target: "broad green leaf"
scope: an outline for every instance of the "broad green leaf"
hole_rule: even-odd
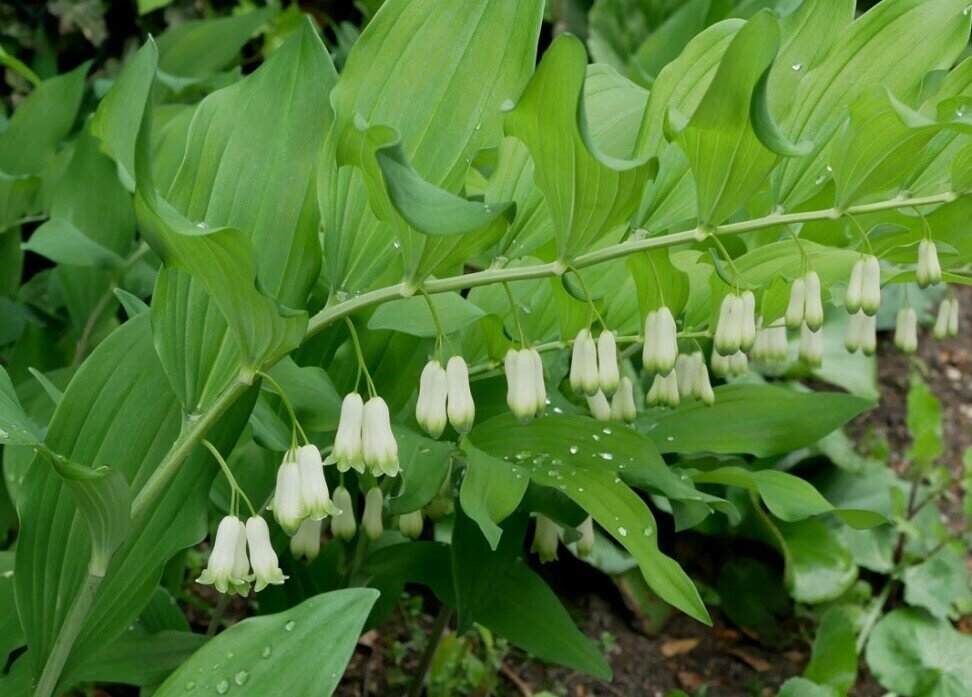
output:
[[[778,527],[784,544],[782,552],[786,563],[786,582],[791,595],[798,602],[814,604],[826,602],[836,599],[849,589],[858,578],[858,570],[852,560],[848,551],[841,546],[834,530],[818,519],[812,518],[794,523],[779,523]]]
[[[27,415],[21,406],[9,376],[4,368],[0,365],[0,444],[7,445],[34,445],[40,442],[41,436],[36,426]]]
[[[577,628],[555,594],[537,574],[524,564],[517,562],[511,568],[509,573],[499,579],[495,600],[480,617],[480,623],[536,657],[588,673],[604,680],[611,680],[611,670],[595,644]]]
[[[683,310],[689,298],[689,277],[671,263],[668,249],[658,249],[630,255],[627,260],[627,265],[637,289],[640,316],[646,316],[648,311],[667,306],[676,318]]]
[[[283,685],[294,694],[316,694],[327,697],[333,693],[353,652],[361,628],[379,594],[372,589],[347,589],[312,597],[296,607],[277,614],[248,618],[234,625],[207,643],[167,679],[154,694],[158,697],[183,697],[188,694],[224,694],[232,690],[239,694],[266,695],[277,693]]]
[[[721,608],[732,623],[764,641],[777,641],[783,638],[778,619],[792,611],[792,604],[788,596],[779,570],[765,563],[749,557],[730,558],[721,567],[717,578],[716,589],[719,594]]]
[[[536,184],[543,193],[553,223],[558,259],[565,264],[598,241],[619,238],[635,209],[643,187],[656,170],[657,162],[649,157],[627,160],[604,154],[590,136],[583,107],[583,93],[587,59],[583,44],[576,38],[566,35],[557,38],[544,55],[536,72],[517,103],[505,114],[504,127],[507,135],[515,136],[527,146],[533,159]]]
[[[317,192],[324,215],[325,278],[331,294],[359,292],[383,277],[389,282],[401,281],[401,252],[406,250],[405,266],[416,272],[465,254],[462,237],[433,239],[410,229],[396,250],[393,230],[370,211],[363,174],[355,168],[338,169],[332,161],[339,137],[343,137],[360,117],[365,123],[390,127],[400,135],[403,156],[426,183],[453,194],[459,194],[471,161],[480,149],[495,146],[500,137],[501,103],[518,95],[534,66],[543,3],[536,0],[512,3],[471,0],[443,3],[433,0],[390,0],[384,3],[353,45],[332,100],[338,115],[337,131],[329,136]],[[504,42],[495,41],[497,33],[504,35]]]
[[[396,496],[388,499],[389,512],[398,515],[418,510],[428,504],[438,493],[449,475],[451,467],[451,454],[455,446],[450,441],[439,441],[421,436],[407,429],[395,426],[393,428],[399,447],[399,457],[402,468],[401,477],[402,482]]]
[[[888,519],[876,511],[835,509],[809,482],[788,473],[775,470],[750,471],[738,466],[728,466],[701,472],[691,475],[696,483],[721,484],[744,488],[758,494],[772,514],[783,521],[794,522],[825,513],[834,513],[854,528],[869,528],[887,523]]]
[[[837,693],[831,688],[816,683],[806,678],[800,677],[791,677],[785,681],[776,697],[839,697]]]
[[[206,643],[208,639],[205,635],[182,631],[165,630],[157,633],[146,633],[134,631],[125,632],[118,639],[103,647],[83,666],[79,666],[72,672],[64,676],[62,683],[66,685],[84,682],[106,682],[148,687],[160,684],[174,671]]]
[[[302,426],[306,430],[330,431],[336,429],[339,421],[342,397],[338,393],[329,376],[323,369],[312,366],[299,366],[288,357],[275,364],[269,372],[270,376],[281,386],[291,403]],[[266,391],[270,387],[265,381],[263,386]]]
[[[368,328],[374,330],[391,330],[425,338],[432,338],[438,336],[438,330],[425,297],[415,297],[388,302],[379,306],[368,321]],[[484,316],[484,311],[457,293],[446,293],[428,296],[434,306],[437,317],[445,334],[452,334],[466,327]]]
[[[946,621],[933,618],[920,609],[902,608],[889,613],[876,624],[867,645],[866,660],[871,672],[886,689],[907,697],[959,697],[967,692],[968,685],[972,684],[972,638],[958,632]]]
[[[486,454],[464,439],[462,446],[467,458],[467,467],[460,489],[460,502],[466,515],[477,523],[492,549],[496,549],[502,534],[502,529],[497,525],[516,510],[524,496],[530,480],[504,460]]]
[[[827,609],[820,618],[815,637],[811,659],[804,672],[805,677],[821,685],[828,686],[844,695],[853,685],[857,676],[858,656],[856,646],[857,634],[856,607],[836,605]]]
[[[950,174],[951,187],[953,191],[960,192],[967,192],[972,190],[972,142],[957,152],[954,158]]]
[[[700,403],[687,403],[677,409],[666,412],[657,410],[639,417],[637,427],[649,436],[662,453],[690,453],[705,451],[728,454],[747,453],[762,457],[786,453],[817,441],[872,406],[871,401],[843,393],[797,392],[774,386],[751,384],[732,384],[716,387],[716,404],[709,408]]]
[[[116,268],[124,262],[121,257],[88,237],[69,221],[55,218],[46,222],[33,232],[27,242],[23,243],[23,249],[36,253],[56,263],[71,266],[80,266],[110,268]]]
[[[427,541],[413,541],[381,547],[372,551],[362,565],[361,571],[366,575],[368,585],[379,590],[381,594],[367,625],[372,627],[385,620],[392,613],[399,602],[406,583],[417,583],[429,587],[441,602],[451,607],[456,604],[452,574],[450,546],[444,543]]]
[[[79,465],[89,467],[107,466],[125,477],[135,500],[182,429],[182,410],[159,362],[152,340],[149,315],[142,314],[126,322],[95,349],[74,377],[57,407],[44,441],[49,449]],[[178,550],[196,543],[205,535],[205,511],[209,489],[217,468],[209,453],[200,447],[187,458],[158,501],[148,511],[132,521],[125,543],[115,552],[65,669],[69,673],[130,626],[155,591],[165,561]],[[29,645],[28,657],[35,675],[40,673],[70,605],[56,598],[73,598],[87,573],[91,547],[88,531],[73,497],[61,477],[43,459],[35,458],[19,488],[18,504],[22,522],[17,545],[18,570],[15,578],[18,610]],[[206,436],[226,453],[239,435],[255,396],[254,390],[225,416]]]
[[[24,645],[26,640],[19,619],[15,602],[14,585],[14,551],[2,551],[0,555],[0,658],[6,665],[10,652]]]
[[[817,192],[828,182],[827,161],[827,145],[846,116],[849,105],[868,88],[879,84],[905,103],[913,103],[927,71],[950,67],[967,46],[971,18],[963,12],[968,3],[963,0],[887,0],[879,3],[843,29],[833,40],[832,48],[816,66],[811,66],[791,100],[791,106],[781,120],[782,130],[791,141],[811,141],[815,144],[814,155],[783,161],[772,176],[775,201],[790,211]],[[904,52],[895,49],[905,44],[912,49]]]
[[[903,575],[905,601],[912,606],[923,607],[936,617],[946,620],[951,615],[955,602],[969,589],[969,573],[962,558],[951,549],[946,547],[920,564],[908,567]]]
[[[911,377],[911,383],[907,396],[907,424],[912,440],[912,444],[908,451],[908,455],[919,467],[928,467],[943,453],[942,423],[942,404],[918,373],[914,372]]]

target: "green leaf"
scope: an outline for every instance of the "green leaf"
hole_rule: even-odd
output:
[[[438,335],[437,327],[429,309],[427,300],[423,296],[390,301],[379,306],[368,321],[368,328],[372,330],[391,330],[425,338],[432,338]],[[444,293],[429,296],[445,334],[452,334],[477,321],[485,315],[484,311],[457,293]]]
[[[617,240],[634,212],[644,186],[657,170],[657,161],[652,157],[624,160],[604,154],[590,137],[582,98],[586,73],[587,56],[582,43],[574,37],[562,34],[546,51],[536,72],[516,105],[506,112],[504,124],[507,135],[515,136],[527,146],[535,164],[535,183],[543,193],[553,224],[559,260],[565,264],[597,242],[610,239]]]
[[[671,263],[668,249],[662,248],[639,254],[633,254],[628,257],[627,264],[637,289],[641,317],[647,316],[647,312],[666,305],[677,318],[688,302],[690,286],[687,274],[679,270]]]
[[[6,665],[10,652],[24,645],[26,640],[19,619],[15,602],[14,585],[14,551],[2,551],[0,555],[0,659]]]
[[[477,448],[464,437],[462,447],[467,457],[467,467],[460,489],[460,503],[465,514],[477,523],[492,549],[496,550],[502,534],[502,529],[497,525],[514,512],[525,495],[530,480],[504,460],[490,456]]]
[[[577,628],[555,594],[540,577],[527,566],[518,562],[513,565],[508,573],[499,579],[494,602],[487,607],[479,619],[480,623],[536,657],[582,671],[604,680],[611,680],[611,670],[595,644]]]
[[[368,623],[370,627],[376,626],[390,615],[398,604],[406,583],[418,583],[429,587],[441,602],[451,607],[456,605],[452,574],[450,546],[444,543],[425,541],[414,541],[385,546],[374,550],[367,558],[362,566],[362,572],[368,575],[368,584],[381,592],[381,596],[376,604]]]
[[[716,404],[709,408],[699,403],[687,403],[677,409],[666,412],[656,411],[639,417],[637,427],[651,439],[662,453],[690,453],[705,451],[728,454],[746,453],[764,457],[790,452],[815,442],[872,406],[871,401],[843,393],[799,392],[769,385],[733,384],[716,387]]]
[[[931,617],[921,610],[909,608],[895,610],[881,619],[874,628],[867,646],[866,655],[868,667],[883,687],[906,697],[960,697],[972,682],[972,638],[955,631],[948,622]]]
[[[315,366],[298,366],[289,356],[274,365],[268,373],[282,388],[290,401],[301,424],[305,430],[330,431],[336,429],[339,421],[342,398],[338,393],[329,376],[323,369]],[[269,384],[263,383],[264,390],[269,389]],[[282,407],[279,413],[286,414]]]
[[[947,546],[933,556],[921,563],[907,568],[903,575],[905,601],[913,606],[923,607],[936,617],[946,620],[951,614],[955,603],[969,588],[969,573],[962,558]]]
[[[793,677],[786,680],[777,695],[777,697],[838,697],[837,693],[832,689],[818,684],[808,679],[801,677]]]
[[[821,615],[814,641],[811,659],[804,672],[805,677],[821,685],[833,688],[840,694],[846,694],[856,681],[858,660],[856,645],[857,635],[857,624],[855,620],[855,607],[837,605],[829,608]]]
[[[835,509],[810,483],[791,474],[775,470],[750,471],[738,466],[729,466],[692,474],[695,483],[710,484],[721,484],[744,488],[758,494],[772,514],[783,521],[794,522],[825,513],[834,513],[854,528],[869,528],[888,523],[888,519],[876,511]]]
[[[9,445],[34,445],[40,442],[41,437],[36,426],[27,415],[21,406],[14,388],[5,368],[0,365],[0,444]]]
[[[63,685],[85,682],[106,682],[148,687],[160,684],[175,670],[207,642],[208,638],[204,635],[183,631],[166,630],[156,633],[126,632],[117,639],[99,650],[83,666],[79,666],[62,680]]]
[[[943,453],[942,430],[942,410],[941,403],[918,373],[912,372],[911,383],[907,396],[907,424],[912,440],[912,444],[908,451],[908,456],[920,467],[929,467]]]
[[[120,256],[88,237],[68,220],[53,218],[42,225],[33,232],[27,242],[23,243],[22,248],[45,257],[59,264],[108,268],[117,268],[123,264],[123,260]]]
[[[779,618],[792,611],[792,605],[783,584],[782,576],[778,570],[761,561],[746,557],[728,559],[719,571],[716,585],[722,610],[734,625],[745,628],[746,632],[771,642],[783,639],[779,624]]]
[[[182,697],[187,694],[224,694],[231,688],[253,695],[274,694],[283,685],[296,694],[316,694],[327,697],[336,689],[354,649],[360,630],[379,594],[374,589],[347,589],[315,596],[284,612],[246,619],[232,626],[207,643],[167,679],[154,694],[158,697]]]
[[[836,599],[849,589],[857,579],[858,571],[847,550],[842,547],[833,529],[818,519],[812,518],[796,523],[780,523],[778,527],[784,543],[783,553],[786,564],[786,582],[791,595],[798,602],[816,604]]]
[[[389,513],[399,515],[418,510],[428,504],[438,493],[449,475],[451,467],[451,454],[455,446],[450,441],[439,441],[421,436],[407,429],[395,426],[393,430],[399,446],[399,457],[402,468],[402,483],[397,495],[388,500]]]

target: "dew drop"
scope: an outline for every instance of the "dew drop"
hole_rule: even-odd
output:
[[[654,533],[654,529],[650,526],[646,526],[643,531],[643,535],[646,537],[651,537]]]
[[[234,652],[230,652],[228,653],[227,654],[227,659],[232,659],[235,657],[235,653]]]
[[[291,631],[295,628],[296,624],[295,620],[290,620],[284,625],[284,629],[289,632],[290,631]]]
[[[675,437],[670,435],[666,437],[666,439],[668,442],[672,442],[676,439],[673,438]]]
[[[958,107],[956,111],[956,115],[959,117],[963,117],[965,115],[966,109],[966,105],[963,104]]]
[[[559,476],[557,472],[553,470],[550,470],[547,472],[548,476],[556,478]]]
[[[602,430],[602,432],[606,435],[610,435],[613,433],[612,432],[611,428],[607,428],[607,427]]]
[[[592,434],[592,439],[596,442],[600,440],[600,436],[597,434]]]
[[[622,481],[620,477],[615,477],[614,479],[614,483],[621,483],[621,481]]]
[[[266,645],[261,652],[261,657],[268,660],[272,654],[272,648],[270,645]]]
[[[0,429],[0,438],[1,438],[5,439],[9,437],[9,433],[5,430],[4,429]]]
[[[617,531],[618,531],[618,534],[622,537],[626,537],[628,533],[627,534],[627,530],[623,527],[619,527]]]
[[[3,572],[2,576],[4,577],[2,578],[12,578],[14,574],[14,570],[8,570]]]
[[[571,445],[569,448],[569,452],[571,455],[575,455],[579,452],[579,447],[576,445]]]
[[[215,689],[218,694],[225,694],[229,691],[230,685],[228,680],[224,679],[219,681],[216,685]]]
[[[249,672],[244,670],[239,672],[234,676],[234,680],[236,684],[241,686],[248,680],[249,676]]]
[[[477,131],[481,130],[482,126],[482,123],[477,123],[475,126],[475,130]]]
[[[803,63],[794,63],[791,67],[793,71],[800,71],[803,67]]]
[[[553,409],[553,413],[558,414],[563,414],[563,410],[559,407],[554,407]]]
[[[190,681],[185,684],[185,689],[188,693],[189,692],[195,689],[196,685],[195,681]]]
[[[613,460],[613,454],[612,454],[608,452],[603,452],[599,454],[601,458],[607,461],[609,461]]]

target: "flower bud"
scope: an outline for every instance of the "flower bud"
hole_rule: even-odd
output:
[[[678,356],[677,333],[677,325],[669,307],[664,306],[656,310],[648,313],[645,323],[645,343],[643,349],[643,363],[646,370],[653,373],[667,375],[674,367]]]
[[[546,563],[557,559],[557,550],[559,539],[559,533],[558,526],[551,520],[543,515],[538,513],[536,516],[536,522],[534,536],[531,548],[531,551],[537,553],[541,563]]]
[[[697,353],[698,359],[693,367],[694,373],[691,389],[692,394],[708,406],[712,406],[715,402],[715,395],[710,381],[707,367],[701,353]],[[740,353],[740,354],[745,361],[745,354]]]
[[[959,326],[959,301],[957,297],[952,297],[949,315],[948,331],[948,335],[953,338],[958,336]]]
[[[697,358],[697,353],[688,354],[680,353],[676,361],[675,370],[677,377],[677,385],[680,395],[687,396],[692,396],[692,386],[694,378],[694,369]]]
[[[864,256],[856,261],[852,268],[850,277],[845,294],[845,307],[848,312],[852,314],[857,312],[861,309],[863,290],[863,279],[865,263]]]
[[[539,416],[543,414],[546,408],[546,401],[547,397],[544,376],[544,366],[539,352],[534,349],[528,349],[527,352],[531,358],[533,363],[533,388],[535,403],[535,415]]]
[[[917,315],[915,310],[911,307],[903,307],[897,312],[894,340],[895,346],[904,353],[908,354],[912,354],[916,351],[918,342],[917,335]]]
[[[432,438],[440,438],[447,422],[447,376],[446,371],[436,359],[427,363],[421,375],[419,390],[415,413],[417,422]]]
[[[362,434],[363,402],[361,396],[356,393],[350,393],[343,399],[338,428],[335,437],[333,452],[339,471],[345,472],[352,468],[360,472],[364,472],[362,449]]]
[[[612,420],[630,423],[636,419],[637,413],[634,397],[632,381],[627,376],[623,376],[620,380],[618,387],[612,398],[611,405],[611,416]]]
[[[646,398],[647,404],[652,407],[661,406],[666,406],[670,408],[675,408],[680,404],[680,399],[677,385],[678,379],[674,369],[669,375],[656,375]]]
[[[747,351],[751,350],[755,342],[756,336],[755,305],[755,295],[749,290],[745,290],[740,297],[742,304],[741,327],[741,339],[740,346],[742,350]]]
[[[876,340],[877,318],[873,315],[867,315],[862,313],[861,328],[861,339],[860,348],[863,353],[868,356],[874,355],[876,351]]]
[[[599,388],[599,381],[597,347],[587,328],[579,330],[573,346],[570,374],[570,381],[572,389],[578,394],[593,395]]]
[[[362,428],[362,450],[365,463],[376,477],[381,473],[391,476],[396,476],[399,470],[398,451],[397,443],[391,429],[389,412],[385,401],[379,397],[373,397],[364,405]]]
[[[863,329],[863,323],[862,319],[866,316],[861,310],[850,316],[844,342],[845,348],[848,352],[853,353],[857,351],[861,348]]]
[[[945,339],[948,335],[952,298],[946,297],[940,303],[933,332],[934,338],[938,340]]]
[[[577,540],[576,545],[577,554],[582,557],[587,557],[593,552],[595,541],[592,516],[588,516],[577,528],[581,538]]]
[[[793,330],[798,329],[803,322],[806,302],[806,284],[804,278],[800,277],[795,279],[792,283],[788,306],[786,311],[785,318],[786,327]]]
[[[383,531],[382,515],[383,501],[383,495],[381,489],[377,487],[373,487],[365,494],[365,504],[361,522],[362,528],[366,536],[373,541],[378,539],[381,535]]]
[[[420,509],[412,512],[400,515],[398,521],[399,530],[404,536],[413,539],[418,538],[422,533],[424,524],[422,511]]]
[[[356,535],[356,522],[353,507],[352,499],[348,490],[342,486],[338,486],[335,490],[333,500],[340,513],[334,515],[331,524],[331,530],[334,536],[349,541]]]
[[[881,277],[880,264],[877,258],[871,254],[864,258],[864,264],[861,287],[861,307],[868,315],[872,315],[876,314],[879,308],[881,299]]]
[[[748,369],[748,360],[745,353],[738,351],[730,356],[723,356],[717,352],[713,352],[711,356],[711,366],[713,373],[719,377],[741,376],[747,373]]]
[[[821,330],[813,331],[805,322],[801,328],[801,332],[799,348],[799,357],[808,365],[812,367],[820,367],[823,357],[823,335]]]
[[[223,518],[218,526],[207,566],[195,581],[204,585],[212,585],[221,593],[236,592],[238,588],[248,585],[248,577],[249,565],[246,560],[245,543],[246,538],[244,524],[235,516],[230,515]],[[239,555],[241,540],[243,544],[241,561]]]
[[[506,353],[505,364],[508,384],[507,401],[509,407],[521,423],[528,423],[536,415],[536,404],[534,378],[535,365],[528,349],[515,350],[511,349]]]
[[[613,332],[604,329],[598,338],[597,347],[597,358],[600,389],[607,395],[613,394],[618,387],[620,376],[615,336]]]
[[[321,546],[321,539],[322,521],[309,518],[303,521],[295,534],[290,540],[290,547],[291,555],[296,559],[305,559],[310,563],[318,556]]]
[[[277,473],[275,490],[272,505],[273,513],[277,522],[289,536],[295,534],[302,520],[307,517],[307,511],[304,505],[301,471],[296,459],[297,455],[296,451],[290,450],[285,454]]]
[[[253,516],[248,519],[245,532],[249,550],[249,557],[253,570],[256,593],[263,590],[268,584],[281,585],[287,577],[281,571],[276,553],[275,553],[270,540],[269,530],[266,522],[261,516]]]
[[[942,277],[942,273],[935,244],[929,240],[923,240],[919,243],[918,254],[918,259],[916,271],[916,277],[918,285],[923,288],[941,282]]]
[[[595,395],[586,397],[587,403],[592,416],[596,419],[602,421],[607,421],[611,419],[611,407],[606,397],[602,391],[598,390]]]
[[[448,414],[449,420],[455,430],[461,434],[466,434],[471,430],[475,419],[475,404],[471,392],[467,364],[461,356],[454,356],[447,362],[448,406]]]
[[[725,296],[721,304],[719,317],[714,336],[714,345],[717,352],[724,356],[728,356],[737,352],[742,345],[743,331],[743,317],[744,307],[742,298],[733,294]]]
[[[809,271],[805,277],[806,299],[805,297],[804,319],[805,323],[814,331],[818,330],[823,325],[824,319],[824,312],[822,302],[820,281],[816,271]]]
[[[306,515],[315,520],[320,520],[329,515],[335,514],[337,510],[331,501],[327,484],[323,471],[323,463],[319,451],[316,446],[308,444],[299,448],[297,452],[297,460],[300,471],[302,500],[302,504]]]
[[[762,327],[757,334],[757,339],[753,349],[753,360],[762,363],[778,363],[786,360],[787,346],[787,333],[785,324],[776,324],[769,327]]]

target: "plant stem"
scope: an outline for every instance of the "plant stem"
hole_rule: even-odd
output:
[[[88,573],[61,627],[34,692],[34,697],[49,697],[53,695],[65,664],[76,639],[82,628],[98,587],[104,577]]]
[[[224,614],[230,600],[230,595],[226,594],[220,594],[219,599],[211,617],[206,633],[206,637],[213,637],[221,623]]]
[[[418,697],[421,692],[436,649],[452,616],[453,609],[443,604],[440,608],[437,615],[430,635],[409,690],[408,697]]]

